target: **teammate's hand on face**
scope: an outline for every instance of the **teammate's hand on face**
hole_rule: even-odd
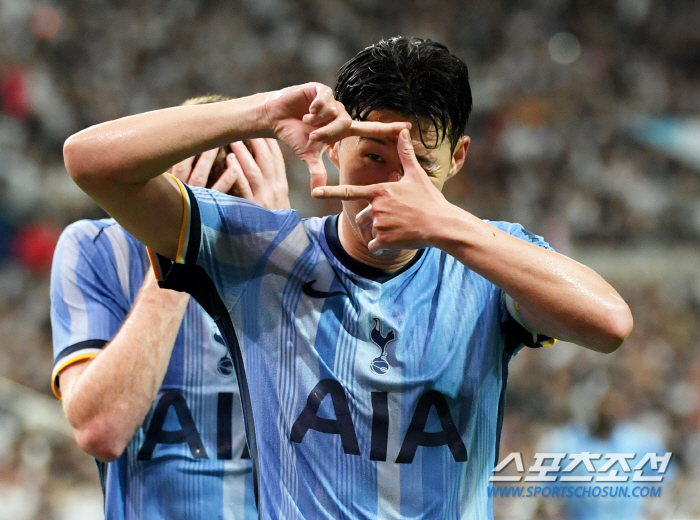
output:
[[[232,194],[249,200],[269,209],[287,209],[291,207],[288,196],[288,186],[284,161],[282,153],[278,143],[275,139],[263,138],[249,140],[253,153],[241,142],[232,143],[231,148],[233,152],[227,155],[227,169],[212,188]]]
[[[398,249],[417,249],[432,245],[431,240],[435,231],[431,227],[435,221],[435,216],[446,210],[449,203],[435,186],[417,160],[408,130],[402,130],[397,143],[397,148],[403,171],[403,177],[398,181],[363,186],[347,185],[317,187],[311,194],[316,198],[332,198],[342,200],[366,200],[371,204],[356,215],[356,222],[359,227],[371,230],[373,238],[368,245],[370,252],[378,254],[383,250]]]
[[[194,156],[184,160],[174,165],[171,170],[172,175],[181,181],[191,186],[200,187],[205,187],[218,152],[218,148],[203,152],[198,158],[197,163],[193,165],[195,157]]]
[[[410,123],[394,123],[362,122],[352,120],[341,103],[334,99],[332,89],[319,83],[309,83],[304,85],[286,88],[271,95],[266,99],[264,110],[268,125],[280,139],[289,145],[309,167],[311,178],[311,189],[327,185],[327,174],[322,159],[322,154],[329,145],[346,137],[352,136],[377,137],[395,137],[401,129],[410,128]]]
[[[288,197],[288,186],[284,161],[282,153],[276,140],[259,138],[250,140],[253,155],[242,142],[234,143],[231,146],[233,153],[229,153],[226,158],[226,169],[212,185],[211,189],[238,196],[257,203],[269,209],[282,209],[291,208]],[[216,148],[202,153],[194,165],[194,157],[190,157],[173,166],[171,173],[177,178],[190,186],[205,187],[220,149]]]

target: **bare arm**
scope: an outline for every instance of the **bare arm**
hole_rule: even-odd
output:
[[[326,183],[326,174],[321,155],[326,145],[349,135],[381,136],[394,135],[408,124],[400,123],[389,124],[352,121],[341,104],[334,100],[331,89],[321,84],[307,84],[267,94],[260,94],[213,104],[177,107],[149,112],[108,122],[88,128],[70,137],[64,144],[64,158],[67,170],[76,183],[102,207],[140,241],[168,258],[174,259],[177,251],[183,212],[182,198],[174,181],[161,174],[173,165],[193,155],[224,144],[248,138],[277,136],[292,148],[310,168],[312,188]]]
[[[60,374],[59,379],[64,410],[72,426],[76,440],[84,451],[103,461],[112,461],[118,458],[143,421],[155,398],[165,375],[174,343],[189,300],[189,295],[159,288],[150,269],[130,313],[118,333],[97,357],[68,366]]]
[[[132,308],[118,333],[97,357],[70,365],[61,371],[59,378],[64,410],[73,428],[76,440],[84,451],[103,461],[117,460],[143,421],[156,397],[165,376],[175,341],[190,297],[186,294],[159,288],[151,270],[149,270]],[[244,184],[246,198],[272,209],[289,207],[288,190],[283,159],[277,142],[272,139],[255,139],[253,143],[255,158],[243,145],[244,152],[238,147],[234,147],[238,152],[227,157],[227,168],[213,187],[221,192],[235,192]],[[185,183],[204,186],[218,149],[203,152],[193,169],[191,159],[186,159],[173,167],[173,174]]]
[[[328,186],[314,190],[314,197],[331,197],[346,200],[364,199],[371,202],[371,206],[357,216],[358,225],[372,229],[374,239],[368,244],[371,252],[383,249],[414,249],[429,246],[439,247],[502,289],[518,303],[527,327],[552,337],[577,343],[587,348],[603,352],[613,352],[630,333],[633,320],[628,306],[615,290],[594,271],[565,256],[539,247],[509,235],[448,202],[431,181],[416,159],[408,132],[402,132],[397,147],[405,175],[400,181],[368,186]]]
[[[162,174],[175,164],[198,153],[244,138],[263,133],[262,125],[256,125],[256,115],[264,100],[259,95],[219,103],[176,107],[144,113],[93,126],[70,137],[64,144],[64,158],[67,170],[78,185],[131,233],[141,241],[166,257],[175,258],[183,212],[181,195],[175,183]]]

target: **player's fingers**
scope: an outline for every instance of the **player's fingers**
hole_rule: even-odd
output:
[[[312,192],[317,188],[327,185],[327,173],[320,154],[312,153],[302,157],[302,160],[306,163],[310,173],[310,185]]]
[[[218,148],[205,151],[201,154],[190,175],[188,183],[193,186],[199,186],[201,187],[206,186],[211,169],[218,153]]]
[[[240,166],[236,160],[234,154],[231,153],[227,155],[226,160],[227,167],[216,182],[211,187],[211,189],[225,193],[234,194],[232,190],[239,176],[243,176]]]
[[[273,157],[274,172],[269,180],[272,193],[273,203],[274,209],[288,209],[292,207],[289,200],[289,189],[284,159],[281,149],[277,140],[272,138],[264,138],[267,144]]]
[[[265,138],[256,138],[250,140],[253,157],[260,171],[262,176],[265,180],[269,180],[275,174],[274,170],[275,166],[274,161],[274,157]]]
[[[264,138],[267,144],[273,157],[275,172],[275,181],[287,183],[286,174],[286,168],[282,151],[277,140],[272,138]]]
[[[194,155],[174,165],[171,170],[172,175],[184,183],[188,182],[190,174],[192,170],[192,164],[194,160]]]
[[[358,226],[364,229],[372,229],[374,220],[374,217],[372,211],[372,206],[370,203],[367,207],[362,210],[357,214],[355,219]]]
[[[401,130],[412,127],[410,122],[401,122],[385,123],[379,122],[357,121],[349,119],[340,119],[312,132],[309,137],[311,141],[330,143],[334,142],[349,136],[357,136],[384,139],[396,140]]]
[[[365,137],[382,138],[390,138],[396,140],[403,130],[409,131],[412,126],[410,122],[396,122],[388,123],[369,121],[352,121],[349,135]]]
[[[415,153],[411,140],[410,133],[408,130],[402,130],[400,133],[397,146],[399,156],[403,169],[404,175],[404,179],[414,178],[419,175],[426,176],[427,175],[418,162]]]
[[[350,185],[340,185],[336,186],[327,186],[317,187],[311,191],[314,198],[328,198],[344,200],[366,200],[371,202],[377,195],[377,185],[358,186]]]
[[[232,143],[231,147],[242,169],[243,175],[247,180],[251,190],[257,197],[257,193],[265,189],[263,185],[264,182],[261,170],[253,156],[245,145],[241,141]],[[251,140],[251,147],[253,147],[253,140]]]
[[[371,253],[375,255],[379,255],[383,254],[385,250],[383,244],[375,238],[369,242],[368,245],[368,249]]]
[[[343,106],[338,104],[334,98],[332,89],[324,85],[316,85],[317,94],[309,107],[309,112],[301,119],[305,123],[314,126],[318,125],[335,118],[341,113],[340,108]]]
[[[231,192],[235,195],[250,201],[255,201],[253,192],[246,176],[244,173],[236,155],[232,153],[227,156],[227,162],[237,169],[240,173],[236,178],[236,180],[231,189]]]
[[[312,132],[309,136],[309,140],[313,142],[321,142],[330,144],[351,135],[350,131],[353,121],[348,117],[342,117],[334,120],[322,127]]]

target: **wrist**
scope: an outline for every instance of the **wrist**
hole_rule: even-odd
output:
[[[429,241],[431,246],[438,248],[454,256],[453,252],[456,247],[463,246],[465,241],[468,237],[464,230],[473,228],[474,224],[474,219],[478,221],[477,217],[453,204],[445,201],[445,206],[430,219],[430,224],[431,228]]]
[[[258,128],[259,137],[275,137],[275,133],[276,119],[273,113],[273,108],[271,105],[279,91],[273,91],[271,92],[255,94],[250,97],[252,107],[253,107],[255,123]]]

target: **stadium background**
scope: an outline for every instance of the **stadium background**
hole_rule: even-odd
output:
[[[632,305],[636,327],[626,344],[613,356],[596,355],[566,344],[518,355],[512,367],[501,453],[522,452],[526,467],[548,431],[572,421],[585,421],[606,389],[620,397],[619,420],[633,420],[662,435],[677,464],[677,478],[649,508],[649,518],[681,519],[700,518],[700,322],[700,129],[700,4],[692,1],[666,0],[381,0],[179,0],[142,2],[135,0],[64,0],[52,3],[29,0],[0,0],[0,505],[0,520],[98,518],[102,500],[92,459],[77,449],[48,385],[52,365],[47,268],[58,232],[72,220],[103,215],[72,183],[62,165],[61,145],[76,130],[109,119],[178,103],[186,97],[212,92],[236,96],[313,80],[332,84],[337,67],[356,52],[383,37],[399,34],[427,37],[446,43],[470,67],[475,105],[468,131],[473,141],[464,170],[445,187],[449,199],[483,218],[517,221],[548,239],[553,246],[600,271]],[[304,216],[338,209],[309,199],[307,170],[288,153],[292,203]],[[504,499],[496,502],[497,518],[562,518],[558,503]]]

